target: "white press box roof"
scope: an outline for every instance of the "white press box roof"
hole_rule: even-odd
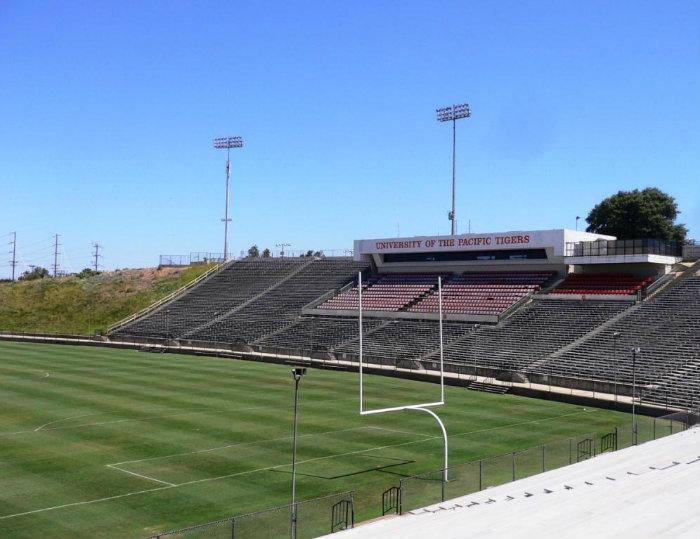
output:
[[[614,236],[603,235],[567,229],[557,229],[553,230],[542,230],[495,232],[454,235],[443,235],[372,239],[354,240],[354,255],[356,260],[361,260],[364,255],[406,253],[495,250],[546,248],[553,249],[553,256],[558,257],[564,256],[566,243],[574,242],[604,240],[615,240]]]

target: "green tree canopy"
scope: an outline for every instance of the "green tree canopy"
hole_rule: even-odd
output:
[[[641,239],[645,238],[667,240],[683,241],[687,233],[686,227],[682,224],[676,224],[675,221],[679,213],[675,199],[671,196],[656,188],[646,188],[642,190],[621,191],[603,200],[592,209],[586,219],[588,226],[586,230],[590,232],[615,236],[619,239]]]
[[[30,270],[26,270],[19,278],[19,280],[31,280],[42,279],[49,276],[49,271],[45,268],[37,266]]]
[[[265,248],[262,253],[262,257],[264,258],[268,258],[271,257],[271,253],[269,248]]]
[[[257,245],[252,245],[248,250],[248,257],[253,258],[255,258],[259,257],[259,249]]]

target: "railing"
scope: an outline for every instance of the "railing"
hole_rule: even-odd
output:
[[[565,248],[565,256],[570,257],[635,255],[642,254],[653,254],[677,257],[682,257],[682,244],[674,241],[670,241],[651,239],[632,239],[628,240],[600,240],[588,242],[567,242]]]
[[[194,264],[223,263],[224,259],[223,253],[205,252],[190,252],[190,255],[178,254],[163,254],[159,255],[159,265],[164,266],[186,266]]]
[[[107,328],[106,333],[110,333],[122,327],[152,311],[164,304],[170,301],[180,294],[196,285],[213,274],[222,269],[224,264],[217,264],[198,277],[154,303],[136,313],[131,315]]]
[[[309,539],[354,527],[354,492],[344,492],[293,504],[290,504],[252,513],[235,516],[154,535],[152,539],[205,537],[209,539],[275,539],[287,537],[298,539]]]

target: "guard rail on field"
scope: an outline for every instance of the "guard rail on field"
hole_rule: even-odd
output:
[[[288,537],[298,539],[312,539],[319,536],[354,527],[354,515],[353,492],[345,492],[277,507],[265,510],[231,517],[154,535],[151,539],[195,538],[220,539],[275,539]]]

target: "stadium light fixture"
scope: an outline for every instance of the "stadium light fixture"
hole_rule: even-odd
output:
[[[451,234],[456,235],[456,209],[455,205],[456,193],[456,120],[471,117],[471,110],[469,105],[464,103],[436,109],[438,122],[446,122],[451,121],[453,129],[452,146],[452,205],[451,210],[448,214],[448,218],[451,222]]]
[[[214,149],[224,149],[227,151],[226,174],[225,210],[225,216],[222,220],[224,223],[224,262],[228,261],[228,224],[231,220],[229,217],[229,189],[231,168],[230,163],[230,149],[241,148],[243,145],[243,139],[239,136],[234,136],[232,137],[220,137],[214,138],[213,143]]]
[[[291,517],[291,538],[296,539],[297,517],[296,494],[296,464],[297,442],[298,407],[298,401],[299,385],[302,378],[306,373],[307,368],[299,367],[295,367],[292,371],[292,376],[295,382],[294,403],[293,436],[292,467],[292,495],[291,506],[292,510]]]

